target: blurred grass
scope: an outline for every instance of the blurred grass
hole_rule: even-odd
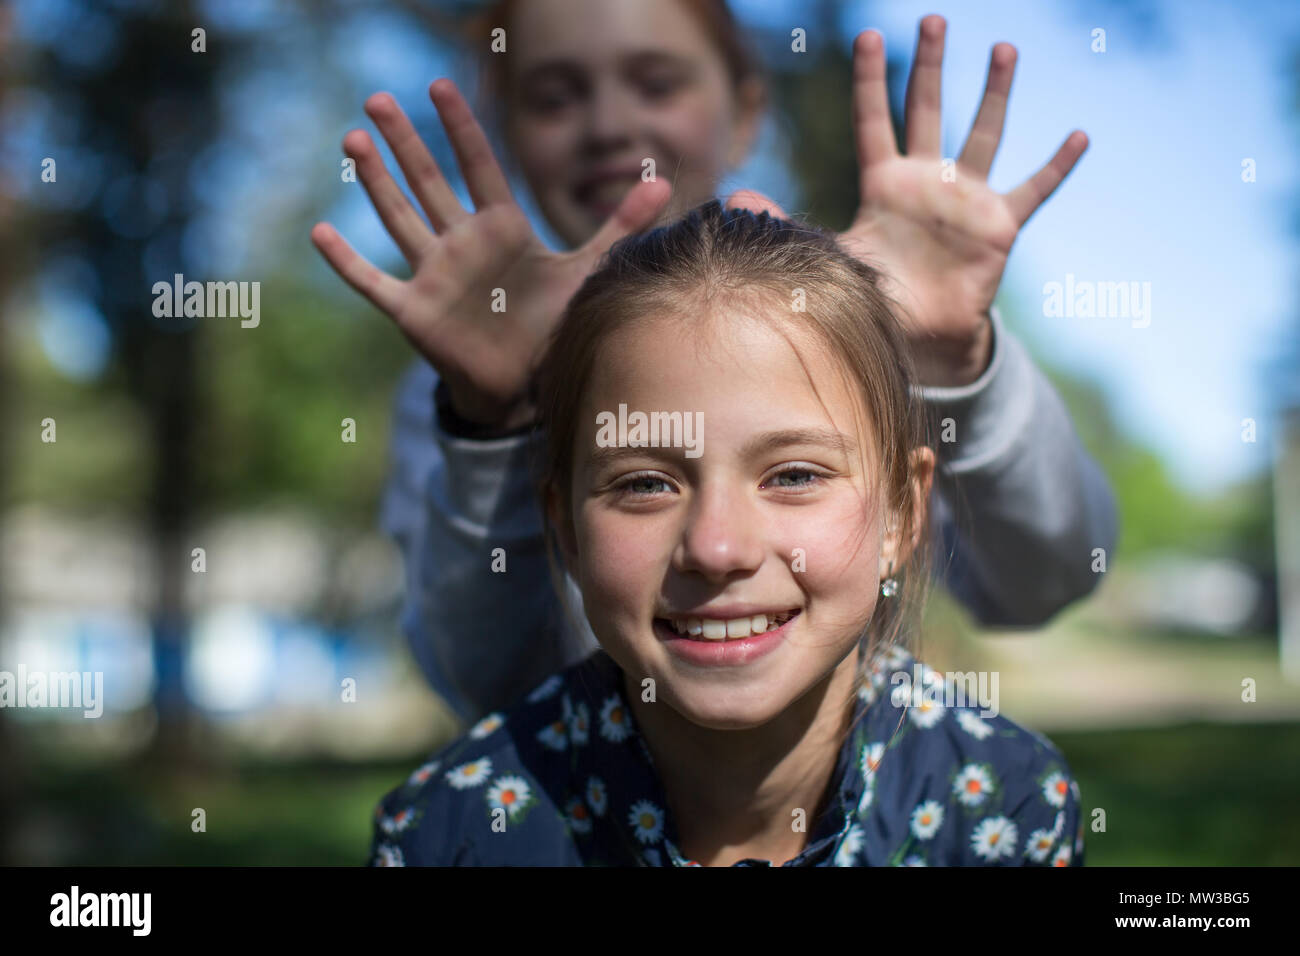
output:
[[[372,811],[379,796],[399,783],[424,759],[421,753],[405,761],[360,766],[335,764],[242,764],[227,771],[196,775],[115,769],[73,771],[42,767],[17,838],[22,858],[5,862],[83,865],[358,865],[367,859]],[[1105,808],[1107,831],[1086,833],[1087,865],[1294,865],[1300,862],[1300,821],[1291,810],[1300,802],[1300,723],[1246,725],[1198,724],[1167,728],[1051,734],[1077,774],[1089,824],[1095,807]],[[207,833],[193,833],[189,825],[194,806],[207,810]]]
[[[1057,732],[1050,734],[1076,773],[1087,818],[1085,838],[1087,865],[1295,865],[1300,862],[1300,821],[1292,811],[1300,802],[1300,723],[1268,724],[1194,724],[1168,728],[1089,732]],[[1093,808],[1106,810],[1106,833],[1093,833],[1090,828]]]

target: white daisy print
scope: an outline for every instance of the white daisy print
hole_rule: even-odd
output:
[[[494,712],[485,716],[468,731],[468,737],[475,739],[483,739],[499,728],[504,724],[504,716],[498,712]]]
[[[1003,857],[1013,857],[1018,834],[1014,822],[1003,816],[982,819],[972,832],[971,843],[975,853],[982,858],[993,861]]]
[[[943,806],[936,801],[930,800],[919,804],[913,812],[911,819],[911,830],[916,837],[921,840],[927,840],[932,838],[942,823],[944,816]]]
[[[631,735],[631,727],[630,718],[619,696],[614,694],[603,703],[600,717],[601,725],[600,731],[602,736],[608,740],[616,743],[628,739]]]
[[[993,734],[994,730],[992,725],[980,717],[975,711],[960,708],[957,712],[957,720],[962,729],[978,740],[982,740]]]
[[[516,775],[507,775],[498,778],[487,792],[486,799],[491,808],[504,808],[511,820],[531,803],[531,789],[526,780]]]
[[[446,780],[457,789],[466,789],[480,785],[486,781],[492,772],[491,758],[483,757],[478,760],[465,763],[449,771],[444,775]]]
[[[857,856],[861,849],[865,839],[864,832],[860,826],[855,823],[850,826],[834,856],[834,864],[839,867],[849,867],[854,866]]]
[[[628,820],[633,829],[635,834],[640,841],[647,844],[657,842],[663,835],[663,812],[649,800],[639,800],[630,808]]]
[[[873,691],[873,697],[884,691],[883,690],[885,685],[885,676],[884,672],[878,664],[872,666],[869,679],[871,687]]]
[[[1042,863],[1047,857],[1055,842],[1055,837],[1052,832],[1041,827],[1030,834],[1026,844],[1025,855],[1035,862]]]
[[[408,785],[417,785],[422,784],[428,780],[439,768],[440,764],[440,760],[434,760],[423,765],[415,770],[408,779]]]
[[[859,765],[862,775],[869,785],[874,782],[874,775],[881,762],[885,748],[885,743],[864,744],[859,760]]]
[[[971,763],[964,766],[953,782],[953,792],[962,804],[969,807],[980,806],[994,789],[992,777],[984,765]]]
[[[560,719],[549,724],[536,734],[538,740],[550,750],[561,751],[565,749],[568,741],[567,732],[567,726],[564,720]]]
[[[1050,805],[1059,808],[1064,806],[1066,797],[1069,790],[1069,781],[1059,772],[1054,772],[1045,779],[1042,785],[1042,791],[1044,798]]]
[[[1067,844],[1063,844],[1054,856],[1051,865],[1055,867],[1064,867],[1069,865],[1071,858],[1071,847]]]
[[[560,675],[551,675],[526,696],[527,703],[537,703],[551,697],[561,689],[563,681]]]
[[[592,819],[591,814],[583,800],[575,797],[568,802],[565,809],[567,822],[575,833],[585,834],[592,832]]]
[[[1054,837],[1060,837],[1065,821],[1065,814],[1063,810],[1058,812],[1054,821],[1054,826],[1052,832]]]
[[[944,705],[919,689],[915,692],[913,701],[907,712],[912,722],[922,729],[927,729],[933,727],[943,718],[945,711]]]
[[[571,742],[576,746],[586,744],[589,738],[589,724],[590,716],[588,706],[581,701],[568,715],[568,729]]]
[[[858,691],[857,697],[866,705],[870,707],[876,700],[878,695],[876,687],[870,681],[863,684]]]
[[[902,861],[902,865],[908,867],[924,867],[928,865],[921,856],[913,854],[908,856]]]
[[[414,809],[411,807],[407,807],[391,817],[385,818],[381,821],[381,828],[387,833],[391,834],[401,832],[409,827],[414,818]]]
[[[908,662],[910,656],[904,648],[898,645],[894,645],[886,653],[882,660],[882,668],[888,671],[895,671],[904,667]]]
[[[874,791],[874,778],[864,789],[857,808],[857,812],[859,816],[864,816],[867,812],[872,804]]]
[[[403,856],[399,847],[385,844],[380,844],[377,848],[375,861],[374,862],[376,866],[383,866],[400,867],[405,865]]]
[[[601,779],[593,776],[589,779],[586,790],[586,796],[587,802],[596,816],[604,816],[607,806],[607,793],[605,785]]]

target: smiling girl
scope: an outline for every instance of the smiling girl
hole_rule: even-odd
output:
[[[752,149],[766,98],[761,74],[724,0],[506,0],[489,4],[467,47],[485,57],[486,99],[508,150],[504,157],[566,249],[552,251],[535,233],[471,108],[450,80],[438,79],[429,88],[474,206],[467,209],[393,97],[375,93],[365,105],[406,178],[414,204],[389,173],[369,132],[353,129],[342,141],[380,218],[412,268],[409,280],[388,275],[359,258],[331,226],[318,224],[311,237],[333,268],[395,322],[421,356],[398,390],[390,478],[381,521],[403,548],[408,583],[402,621],[416,659],[430,683],[467,724],[510,703],[545,676],[588,655],[597,643],[584,624],[574,633],[557,632],[559,609],[548,581],[541,525],[525,466],[537,412],[526,395],[528,376],[569,298],[615,239],[649,225],[666,208],[674,218],[710,199]],[[1057,394],[998,316],[993,301],[1018,231],[1070,171],[1087,143],[1081,131],[1071,134],[1048,163],[1010,192],[998,194],[986,182],[1000,139],[1018,53],[1006,42],[992,48],[983,100],[965,145],[949,168],[941,163],[940,85],[946,26],[941,16],[921,20],[906,101],[905,153],[899,150],[890,118],[883,37],[867,29],[853,43],[851,128],[859,163],[859,205],[841,239],[847,251],[890,277],[889,293],[904,305],[906,343],[926,407],[945,425],[934,480],[935,568],[979,624],[997,627],[1039,625],[1099,582],[1090,562],[1098,547],[1110,554],[1116,537],[1115,508],[1106,478],[1083,447]],[[731,202],[780,212],[752,193]],[[647,158],[655,161],[655,181],[640,179]],[[496,30],[504,30],[505,52],[490,47]]]
[[[373,862],[437,865],[698,865],[1066,864],[1082,862],[1078,792],[1064,759],[1048,741],[1000,716],[985,717],[932,692],[939,677],[921,666],[919,687],[905,645],[924,582],[926,507],[934,467],[905,336],[875,273],[818,230],[713,202],[673,225],[621,242],[571,300],[540,367],[535,393],[544,445],[539,481],[551,539],[580,590],[584,613],[601,649],[544,682],[508,713],[491,713],[385,797],[377,811]],[[599,416],[619,406],[699,414],[705,423],[703,453],[693,459],[674,447],[610,447],[596,441]]]

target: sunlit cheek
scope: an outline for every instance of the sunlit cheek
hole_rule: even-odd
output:
[[[829,628],[852,627],[870,614],[878,576],[878,549],[874,522],[855,504],[839,507],[833,506],[804,510],[798,521],[781,534],[783,556],[791,571],[799,580],[801,588],[816,608],[818,621]]]
[[[580,558],[586,590],[595,604],[612,609],[622,609],[620,613],[639,616],[643,608],[651,606],[663,580],[664,571],[671,559],[671,534],[665,523],[646,516],[631,516],[618,513],[604,512],[588,517],[579,532]]]

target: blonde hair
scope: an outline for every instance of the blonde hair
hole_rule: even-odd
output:
[[[712,301],[791,303],[794,289],[803,289],[805,311],[790,311],[788,319],[767,319],[809,333],[839,365],[872,415],[886,511],[896,516],[901,541],[920,540],[894,576],[901,580],[897,599],[880,599],[861,637],[856,692],[866,685],[870,664],[889,647],[911,644],[911,623],[918,619],[930,577],[924,507],[913,513],[913,449],[929,443],[930,424],[913,389],[915,378],[908,346],[890,299],[879,288],[881,273],[846,253],[832,237],[811,226],[745,210],[726,209],[712,199],[677,222],[616,243],[570,301],[533,378],[533,396],[544,437],[534,469],[543,515],[552,489],[558,492],[562,520],[571,525],[570,493],[583,392],[606,340],[628,325],[661,316],[695,316],[694,305],[707,321]],[[555,529],[546,521],[547,558],[566,614],[572,618],[556,557]],[[771,308],[754,310],[758,316],[777,315]]]

